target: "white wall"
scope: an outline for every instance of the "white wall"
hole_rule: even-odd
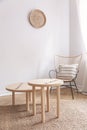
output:
[[[43,0],[45,1],[37,0],[39,1],[33,0],[1,0],[0,3],[0,94],[6,94],[5,87],[6,85],[17,82],[26,82],[30,80],[30,79],[39,78],[43,78],[48,77],[48,72],[53,66],[53,56],[56,54],[68,55],[69,53],[69,0]],[[45,26],[39,29],[36,29],[31,26],[28,21],[27,17],[29,13],[32,9],[36,9],[36,8],[42,10],[45,14],[47,19],[46,24]]]

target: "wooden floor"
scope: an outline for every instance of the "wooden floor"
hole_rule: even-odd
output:
[[[61,88],[61,99],[72,99],[71,90],[70,88]],[[83,95],[83,94],[79,92],[78,91],[78,94],[76,90],[73,90],[74,94],[74,100],[77,99],[87,99],[87,95]]]
[[[70,88],[61,88],[61,89],[60,93],[61,91],[60,97],[61,99],[68,100],[73,100],[71,95],[71,91]],[[10,100],[12,99],[11,95],[9,96],[0,96],[0,105],[11,105],[12,101]],[[16,104],[25,104],[26,100],[26,98],[24,97],[26,97],[24,93],[19,94],[17,93],[15,97],[16,99]],[[79,100],[80,98],[80,100],[84,99],[85,100],[86,99],[87,101],[87,95],[84,95],[80,93],[77,93],[75,90],[74,92],[74,100]],[[54,90],[52,90],[50,95],[52,99],[56,98],[56,91]],[[37,98],[40,97],[40,92],[37,92]]]

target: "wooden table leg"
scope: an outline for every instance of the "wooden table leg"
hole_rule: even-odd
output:
[[[42,122],[45,123],[45,94],[44,87],[41,87],[41,109],[42,113],[41,114],[42,118]]]
[[[60,107],[60,87],[58,85],[57,90],[57,116],[59,119]]]
[[[32,104],[32,92],[29,92],[29,100]]]
[[[29,92],[26,92],[26,108],[28,112],[29,110]]]
[[[46,91],[47,97],[47,112],[49,112],[50,108],[50,97],[49,86],[47,88],[47,93]]]
[[[35,86],[31,86],[33,87],[33,114],[36,115],[36,93]]]
[[[12,91],[12,105],[15,105],[15,93],[16,92]]]

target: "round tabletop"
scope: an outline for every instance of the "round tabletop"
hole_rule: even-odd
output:
[[[32,91],[32,86],[29,86],[28,83],[17,83],[9,85],[6,87],[6,90],[10,91],[21,92]]]
[[[56,86],[54,87],[58,86],[63,85],[63,80],[57,79],[34,79],[36,80],[32,80],[28,82],[29,85],[34,86],[40,87],[41,86],[47,86],[45,87],[50,86]]]

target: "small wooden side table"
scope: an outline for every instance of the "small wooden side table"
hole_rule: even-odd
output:
[[[29,95],[32,91],[32,86],[30,86],[26,83],[16,83],[14,84],[9,85],[6,87],[6,91],[7,90],[12,92],[12,105],[15,105],[15,92],[25,92],[26,94],[26,108],[28,112],[29,110]]]
[[[56,87],[57,96],[56,101],[57,99],[57,117],[59,117],[60,105],[60,86],[63,85],[63,80],[55,79],[38,79],[34,80],[29,81],[29,83],[28,84],[32,86],[33,90],[33,114],[36,115],[36,89],[34,88],[39,87],[41,88],[41,114],[43,124],[45,121],[45,93],[44,95],[45,91],[45,87],[47,87],[47,110],[48,112],[50,108],[49,101],[50,97],[49,92],[49,88],[50,86],[55,87]]]

